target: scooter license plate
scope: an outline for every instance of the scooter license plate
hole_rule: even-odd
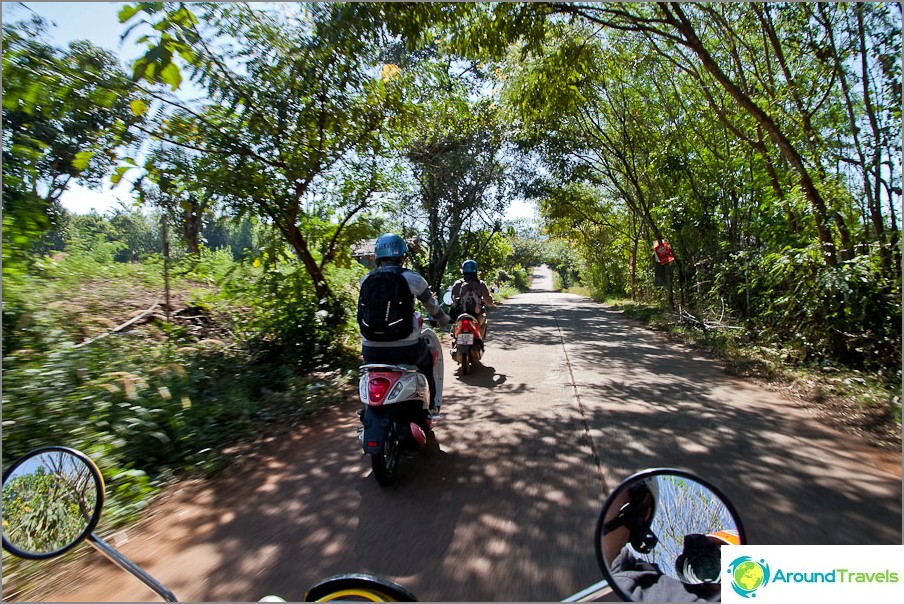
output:
[[[467,333],[462,333],[458,335],[456,340],[457,344],[462,345],[472,345],[474,342],[474,334],[469,332],[465,332]]]

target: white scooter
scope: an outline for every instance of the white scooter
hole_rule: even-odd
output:
[[[721,599],[720,548],[747,543],[746,534],[735,508],[717,488],[689,472],[667,468],[642,471],[626,479],[611,492],[602,507],[594,534],[597,561],[605,579],[565,599],[565,602],[611,600],[613,595],[624,600],[688,601]],[[61,555],[85,540],[123,570],[130,572],[166,601],[177,601],[171,591],[93,533],[100,517],[104,499],[104,481],[96,464],[84,453],[61,446],[41,447],[19,459],[3,472],[3,519],[2,546],[9,554],[28,559],[45,559]],[[385,577],[350,572],[320,581],[307,591],[303,601],[417,601],[413,593]],[[285,601],[277,596],[266,596],[259,601]],[[660,591],[648,591],[654,584]]]
[[[427,379],[414,365],[367,364],[360,366],[359,395],[365,407],[359,413],[362,425],[357,435],[365,453],[371,456],[373,474],[380,485],[387,486],[396,480],[401,454],[416,452],[426,446],[431,435],[434,419],[439,417],[439,410],[442,403],[443,365],[442,347],[439,339],[432,329],[424,325],[423,317],[417,313],[421,339],[426,340],[433,358],[433,377],[436,387],[436,403],[434,412],[429,415],[429,391]]]

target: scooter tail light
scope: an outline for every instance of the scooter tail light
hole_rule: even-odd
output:
[[[389,379],[382,377],[371,377],[368,382],[368,401],[372,404],[378,404],[383,402],[387,395],[392,384]]]

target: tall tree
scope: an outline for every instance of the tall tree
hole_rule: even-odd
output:
[[[150,181],[157,190],[153,198],[178,228],[186,246],[188,254],[197,256],[200,252],[202,243],[201,239],[206,220],[211,219],[218,197],[214,192],[216,188],[205,186],[205,183],[219,179],[216,165],[211,167],[206,156],[187,150],[183,147],[169,145],[156,148],[151,151],[144,165],[145,174],[136,181],[135,188],[142,189],[148,185],[145,181]],[[138,197],[147,199],[146,191],[142,191]]]
[[[815,137],[821,133],[813,120],[818,116],[826,116],[833,108],[827,100],[838,84],[837,73],[826,72],[824,57],[832,55],[831,46],[836,31],[826,25],[846,12],[853,12],[849,5],[833,5],[832,9],[808,3],[776,5],[785,19],[772,20],[772,6],[748,4],[722,5],[659,2],[647,5],[615,4],[554,3],[553,11],[613,29],[635,31],[649,38],[654,46],[673,60],[677,67],[697,76],[703,87],[710,79],[723,89],[768,137],[798,179],[796,183],[808,201],[826,265],[836,264],[840,250],[843,258],[850,257],[853,251],[849,224],[833,199],[826,199],[832,186],[826,179],[821,147]],[[784,58],[786,52],[794,52],[796,60],[808,68],[791,73]],[[890,42],[884,32],[872,41],[882,57],[888,54],[880,47]],[[889,15],[890,7],[878,7],[889,22],[901,22]],[[812,26],[819,22],[816,12],[822,15],[822,28]],[[783,23],[790,27],[784,30],[774,27]]]
[[[210,166],[217,165],[217,177],[205,185],[216,192],[235,213],[255,215],[271,221],[296,253],[313,282],[318,296],[337,322],[342,312],[325,272],[340,250],[346,228],[373,203],[373,196],[382,186],[380,129],[398,96],[391,80],[379,76],[380,52],[385,32],[367,18],[367,11],[352,5],[325,3],[261,6],[227,3],[206,3],[194,5],[141,3],[124,8],[120,18],[138,25],[145,19],[153,28],[147,39],[150,51],[134,64],[135,75],[155,83],[179,86],[182,77],[173,57],[181,57],[192,80],[206,88],[208,97],[199,106],[158,95],[159,99],[180,109],[156,124],[152,134],[161,140],[190,149],[206,157]]]
[[[489,238],[500,232],[500,219],[506,205],[508,170],[503,156],[506,140],[497,104],[490,99],[474,100],[468,93],[478,84],[462,75],[476,69],[475,65],[464,67],[446,58],[419,65],[409,82],[411,108],[397,134],[395,144],[408,168],[408,178],[402,193],[404,214],[413,225],[424,232],[429,243],[429,259],[424,270],[429,283],[438,291],[449,263],[457,261],[466,250],[462,249],[461,238],[465,232],[489,231]]]
[[[132,110],[133,104],[143,102],[114,55],[85,41],[74,42],[64,51],[39,41],[45,30],[45,23],[37,18],[34,22],[3,25],[3,253],[5,274],[19,265],[38,238],[56,224],[63,212],[59,199],[73,182],[97,188],[117,161],[120,150],[136,142],[140,135],[134,128],[144,119]]]

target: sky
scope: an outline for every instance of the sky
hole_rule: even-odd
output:
[[[87,39],[97,46],[115,51],[125,63],[141,55],[141,49],[129,39],[122,43],[120,37],[127,27],[119,23],[118,13],[128,2],[2,2],[2,22],[10,22],[29,18],[33,12],[51,22],[48,33],[51,43],[58,46],[65,46],[73,40]],[[101,214],[122,204],[128,205],[132,203],[127,175],[115,189],[107,182],[101,191],[93,190],[74,184],[61,196],[61,203],[69,212],[85,214],[93,209]],[[522,218],[532,218],[534,214],[534,205],[517,199],[511,205],[506,215],[507,219]]]

